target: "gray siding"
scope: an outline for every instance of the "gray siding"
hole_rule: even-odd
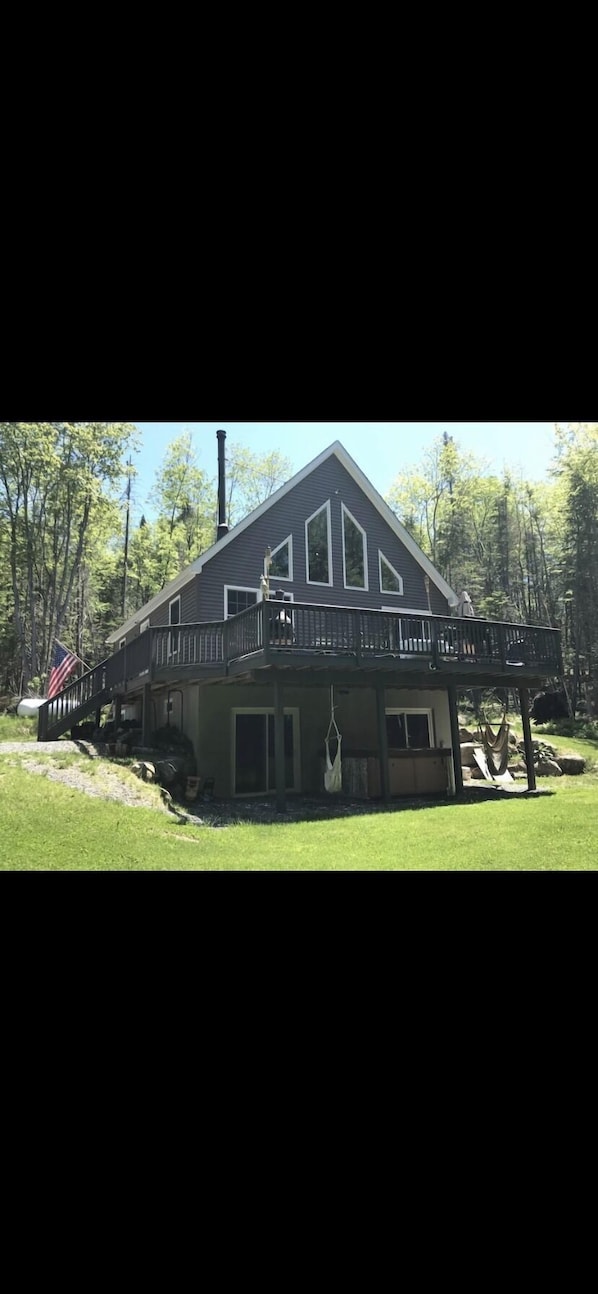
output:
[[[258,587],[266,547],[276,548],[290,533],[293,537],[294,578],[292,582],[272,580],[271,589],[280,588],[293,593],[295,600],[321,604],[378,608],[384,605],[415,610],[428,610],[423,573],[421,568],[336,457],[332,455],[277,503],[240,534],[238,544],[233,541],[208,561],[199,577],[199,621],[219,620],[224,614],[224,585]],[[333,587],[308,584],[306,575],[305,520],[330,499]],[[341,506],[342,502],[367,533],[369,591],[344,589]],[[403,596],[381,593],[378,567],[378,548],[403,578]],[[441,614],[447,612],[447,602],[435,585],[430,583],[431,611]]]
[[[330,605],[378,608],[385,606],[398,609],[429,610],[423,571],[338,459],[334,453],[261,516],[208,561],[199,575],[193,577],[181,590],[181,624],[221,620],[224,616],[224,585],[258,588],[266,547],[274,549],[291,534],[293,538],[293,581],[271,581],[272,592],[278,587],[293,593],[295,600]],[[306,583],[305,521],[330,499],[333,585],[327,586]],[[368,590],[349,590],[344,588],[341,507],[343,503],[367,534]],[[380,592],[378,553],[379,548],[403,579],[403,596]],[[169,596],[150,615],[150,626],[163,626],[169,623]],[[430,600],[432,613],[444,614],[448,609],[446,600],[431,581]],[[137,625],[127,636],[128,643],[140,633]]]
[[[215,777],[215,795],[225,797],[233,795],[232,744],[233,709],[244,707],[249,709],[274,708],[273,688],[267,685],[230,685],[225,688],[215,687],[185,690],[185,731],[194,742],[198,773],[202,778]],[[321,762],[330,714],[330,696],[328,687],[310,688],[284,688],[284,706],[298,710],[301,760],[301,789],[304,794],[323,791]],[[335,689],[336,718],[343,738],[343,753],[349,753],[352,749],[369,750],[374,755],[378,750],[376,699],[374,689],[358,688]],[[389,689],[385,693],[385,707],[428,708],[433,712],[435,740],[450,749],[451,739],[447,692],[443,689]]]
[[[197,576],[175,594],[181,598],[181,623],[196,623],[200,620],[198,602],[198,578]],[[169,604],[173,599],[170,594],[165,601],[148,616],[141,617],[140,623],[145,619],[149,619],[151,627],[161,627],[169,624]],[[127,644],[140,635],[140,625],[135,625],[126,636]],[[113,648],[115,652],[118,648],[118,641]]]

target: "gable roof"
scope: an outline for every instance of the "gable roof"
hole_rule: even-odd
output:
[[[167,600],[174,596],[203,569],[204,565],[220,552],[331,456],[335,455],[385,521],[430,579],[447,599],[454,602],[458,600],[456,595],[393,512],[338,439],[292,477],[218,541],[204,552],[106,639],[108,645],[116,642]]]

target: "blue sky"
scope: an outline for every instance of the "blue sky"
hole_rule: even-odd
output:
[[[430,422],[359,422],[351,423],[321,422],[228,422],[224,420],[218,423],[190,422],[136,422],[142,441],[142,448],[135,460],[138,474],[135,486],[136,511],[152,512],[147,505],[147,497],[168,444],[187,429],[192,433],[201,467],[215,478],[217,470],[217,448],[216,431],[220,426],[227,431],[227,441],[239,443],[257,453],[279,450],[291,459],[294,471],[298,470],[336,439],[340,440],[381,494],[386,495],[397,472],[415,467],[434,439],[446,430],[467,451],[487,460],[491,470],[500,473],[506,468],[532,481],[544,480],[554,452],[554,423]]]

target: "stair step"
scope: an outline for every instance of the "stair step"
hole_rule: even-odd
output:
[[[91,713],[105,704],[111,699],[112,693],[108,688],[96,694],[74,709],[63,715],[57,720],[52,723],[48,723],[45,740],[54,740],[70,729]]]

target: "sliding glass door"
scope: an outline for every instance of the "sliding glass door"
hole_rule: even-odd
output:
[[[260,711],[238,710],[233,711],[233,731],[234,795],[267,794],[275,790],[275,738],[274,711],[265,709]],[[285,788],[290,791],[300,790],[299,719],[297,710],[285,710],[284,721]]]

